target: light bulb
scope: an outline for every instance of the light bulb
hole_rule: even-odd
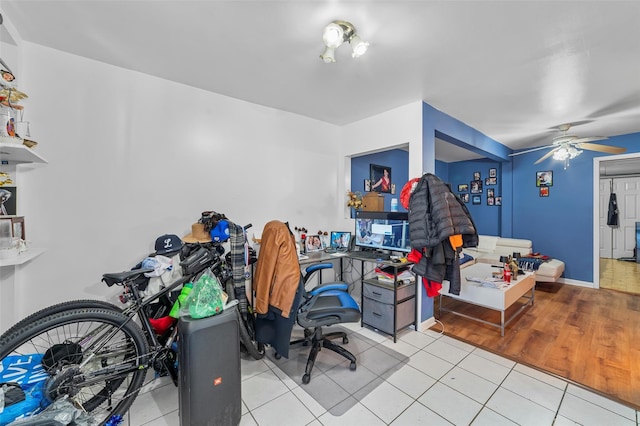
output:
[[[355,35],[351,38],[350,43],[353,51],[352,56],[353,58],[357,58],[363,55],[368,50],[369,43],[362,40],[358,35]]]
[[[326,46],[334,49],[340,46],[344,41],[344,31],[341,26],[335,23],[330,23],[325,29],[323,35],[323,40]]]
[[[320,56],[321,59],[326,63],[332,63],[336,62],[335,57],[335,49],[330,47],[326,47],[324,51]]]
[[[569,158],[569,152],[566,147],[563,147],[559,149],[553,154],[553,158],[556,160],[565,160],[568,156]]]

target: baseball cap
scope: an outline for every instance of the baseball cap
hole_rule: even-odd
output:
[[[211,229],[210,234],[213,242],[222,242],[226,241],[229,237],[230,233],[229,232],[229,226],[228,221],[224,220],[220,220],[215,227]]]
[[[168,254],[178,252],[182,248],[183,244],[181,239],[176,235],[170,234],[166,234],[157,238],[155,244],[155,248],[156,254],[162,255],[163,254]]]

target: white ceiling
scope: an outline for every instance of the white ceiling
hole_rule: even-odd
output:
[[[145,1],[87,0],[83,1],[33,0],[2,0],[0,7],[24,40],[241,99],[339,125],[343,125],[420,99],[515,150],[549,144],[556,126],[564,123],[582,122],[571,131],[578,136],[609,136],[640,132],[640,1],[377,1],[245,0],[223,1]],[[322,29],[335,18],[352,22],[361,37],[372,44],[364,57],[351,59],[349,46],[341,46],[336,53],[337,63],[325,64],[318,58],[323,49]]]

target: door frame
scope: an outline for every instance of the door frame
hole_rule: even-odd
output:
[[[593,288],[600,288],[600,275],[599,258],[600,260],[599,245],[600,240],[599,231],[600,205],[599,201],[600,193],[599,183],[600,179],[600,162],[614,162],[618,160],[623,160],[635,158],[640,158],[640,152],[636,152],[636,153],[613,155],[601,157],[593,157],[593,230]]]

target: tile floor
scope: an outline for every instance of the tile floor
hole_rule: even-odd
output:
[[[640,412],[558,378],[516,363],[478,348],[431,331],[423,333],[407,330],[401,333],[396,344],[390,337],[350,323],[348,349],[357,354],[359,368],[354,372],[349,370],[347,361],[327,350],[320,351],[309,385],[300,384],[308,347],[290,351],[289,358],[277,360],[270,354],[261,360],[242,359],[242,412],[241,425],[308,425],[312,426],[331,425],[499,425],[639,425]],[[133,405],[127,419],[129,425],[178,426],[179,421],[177,388],[164,377],[150,382]]]

